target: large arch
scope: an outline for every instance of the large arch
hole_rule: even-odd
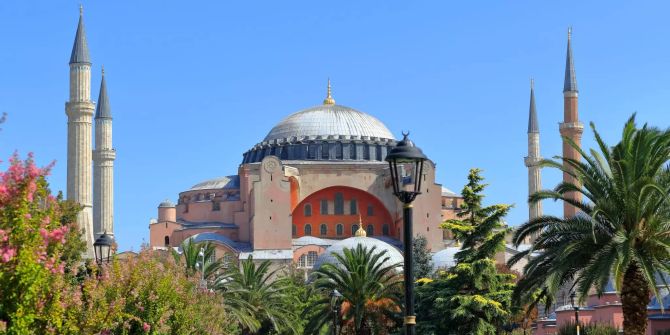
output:
[[[398,238],[395,223],[389,211],[377,197],[365,191],[356,188],[345,186],[332,186],[315,192],[306,197],[292,210],[292,222],[296,229],[293,238],[298,238],[304,236],[304,228],[306,224],[311,224],[313,237],[339,239],[352,237],[351,229],[352,225],[359,225],[359,219],[363,222],[364,228],[371,224],[374,232],[380,235],[384,232],[388,232],[389,237]],[[354,199],[358,207],[356,213],[352,213],[350,204]],[[327,226],[326,235],[321,235],[321,229],[313,229],[320,227],[323,223]],[[311,215],[306,216],[304,209],[306,205],[311,206]],[[343,224],[343,234],[338,235],[337,224]],[[388,225],[392,229],[383,229],[384,225]],[[336,198],[344,203],[336,204]]]

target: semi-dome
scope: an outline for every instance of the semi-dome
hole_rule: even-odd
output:
[[[248,151],[243,156],[243,164],[259,162],[266,156],[275,156],[282,160],[331,161],[370,161],[383,162],[387,154],[396,143],[392,134],[386,126],[378,119],[370,115],[346,106],[336,104],[330,93],[330,84],[328,94],[323,104],[306,109],[290,115],[274,126],[263,140]]]
[[[448,247],[436,253],[432,256],[433,270],[441,270],[446,269],[452,267],[456,264],[455,259],[455,254],[462,249],[459,247]]]
[[[295,138],[299,139],[320,137],[325,138],[332,136],[350,138],[368,138],[393,139],[393,135],[385,125],[378,119],[368,114],[359,111],[352,108],[340,105],[325,105],[325,104],[306,109],[290,115],[275,125],[265,138],[264,141]]]
[[[359,244],[369,249],[375,247],[376,247],[375,252],[387,251],[385,257],[389,257],[385,263],[384,261],[384,266],[390,266],[396,264],[400,266],[403,261],[403,256],[398,249],[390,244],[378,239],[371,237],[366,237],[365,231],[360,228],[356,235],[356,236],[339,241],[329,247],[320,255],[312,268],[317,269],[326,263],[335,264],[339,263],[334,255],[335,254],[343,255],[345,248],[350,249],[355,249]]]

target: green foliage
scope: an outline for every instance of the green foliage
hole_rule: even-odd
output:
[[[267,334],[273,331],[279,333],[296,334],[297,315],[293,314],[293,306],[297,304],[287,292],[290,284],[285,280],[276,280],[277,270],[271,270],[271,262],[266,260],[256,264],[251,256],[247,260],[243,260],[239,266],[234,264],[216,280],[215,289],[222,293],[226,307],[237,319],[243,334]]]
[[[427,278],[431,275],[432,271],[432,260],[430,252],[427,246],[427,240],[425,236],[418,236],[413,239],[413,258],[414,274],[415,278]]]
[[[560,161],[546,160],[543,165],[561,170],[577,179],[580,184],[562,182],[553,190],[544,190],[530,196],[529,201],[536,202],[546,199],[560,200],[578,208],[582,212],[571,218],[543,216],[522,225],[515,233],[514,242],[519,245],[527,236],[539,235],[531,250],[520,253],[510,260],[511,265],[532,253],[537,253],[524,268],[524,277],[519,281],[514,298],[522,302],[544,297],[549,301],[561,286],[575,284],[577,292],[584,298],[593,287],[600,293],[610,278],[614,279],[616,287],[621,291],[624,320],[624,329],[627,334],[644,334],[647,321],[646,308],[652,294],[658,295],[657,286],[666,284],[660,274],[669,271],[670,249],[670,210],[668,194],[670,190],[670,173],[667,164],[670,153],[670,130],[660,130],[646,125],[637,129],[633,115],[625,125],[620,142],[613,147],[607,146],[591,123],[599,151],[592,149],[590,155],[580,149],[578,145],[565,138],[583,156],[583,161],[562,157]],[[574,201],[570,196],[573,192],[583,195],[583,201]],[[538,291],[541,295],[533,297]]]
[[[305,283],[306,273],[302,270],[292,266],[286,271],[282,271],[280,280],[282,280],[285,285],[283,290],[285,294],[284,301],[284,305],[289,314],[296,317],[292,322],[298,334],[303,334],[308,321],[314,317],[318,311],[308,308],[320,299],[319,295],[313,293],[311,286]],[[292,334],[289,330],[285,330],[277,334]]]
[[[456,265],[452,268],[440,273],[434,281],[425,283],[417,288],[417,307],[418,325],[417,333],[424,334],[496,334],[509,320],[512,315],[511,297],[515,276],[511,274],[498,272],[494,259],[496,252],[504,250],[504,237],[507,231],[501,221],[511,207],[507,205],[482,206],[484,185],[478,169],[471,169],[468,178],[469,182],[462,191],[464,202],[462,206],[463,211],[459,215],[460,220],[450,220],[443,227],[447,229],[455,228],[454,235],[459,237],[463,242],[461,250],[455,255]]]
[[[186,239],[180,246],[179,252],[171,248],[171,251],[175,261],[183,265],[188,276],[202,276],[203,268],[200,266],[204,258],[204,276],[205,280],[212,279],[222,266],[222,261],[219,259],[215,259],[215,246],[211,243],[208,242],[198,243],[193,242],[192,239]],[[200,256],[200,251],[203,251],[203,256]]]
[[[585,325],[580,323],[580,335],[615,335],[620,334],[616,328],[609,325],[596,323],[588,324]],[[562,325],[559,329],[557,335],[576,335],[576,324],[573,322],[569,322]]]
[[[376,247],[368,248],[359,244],[353,249],[344,248],[343,254],[333,254],[338,264],[327,263],[323,265],[313,273],[313,283],[314,293],[319,298],[306,311],[317,311],[306,326],[305,334],[320,334],[323,329],[331,326],[333,313],[331,310],[329,294],[336,289],[342,294],[343,298],[340,317],[344,334],[387,334],[398,325],[402,294],[402,277],[398,274],[399,264],[389,264],[386,250],[377,251]]]

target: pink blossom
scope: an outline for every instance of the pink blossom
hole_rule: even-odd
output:
[[[144,322],[142,328],[143,326],[143,330],[146,332],[150,332],[148,331],[152,328],[151,327],[148,323]]]
[[[0,260],[4,263],[6,263],[10,261],[16,254],[16,249],[8,246],[3,246],[0,250]]]
[[[23,216],[27,219],[31,219],[32,217],[33,216],[29,213],[27,213]]]

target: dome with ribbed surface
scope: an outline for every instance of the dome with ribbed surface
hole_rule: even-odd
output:
[[[403,256],[397,248],[379,239],[362,236],[357,236],[342,240],[330,246],[320,255],[315,263],[313,268],[316,269],[320,268],[324,263],[337,264],[338,262],[334,254],[344,255],[344,248],[353,249],[360,245],[369,248],[376,247],[375,252],[378,253],[384,250],[388,253],[384,256],[389,258],[384,264],[386,266],[390,266],[396,264],[400,265],[403,261]]]
[[[305,137],[328,136],[365,137],[385,139],[393,139],[393,135],[385,125],[378,119],[370,115],[342,105],[319,105],[290,115],[280,122],[269,132],[264,141],[295,138],[301,139]]]

